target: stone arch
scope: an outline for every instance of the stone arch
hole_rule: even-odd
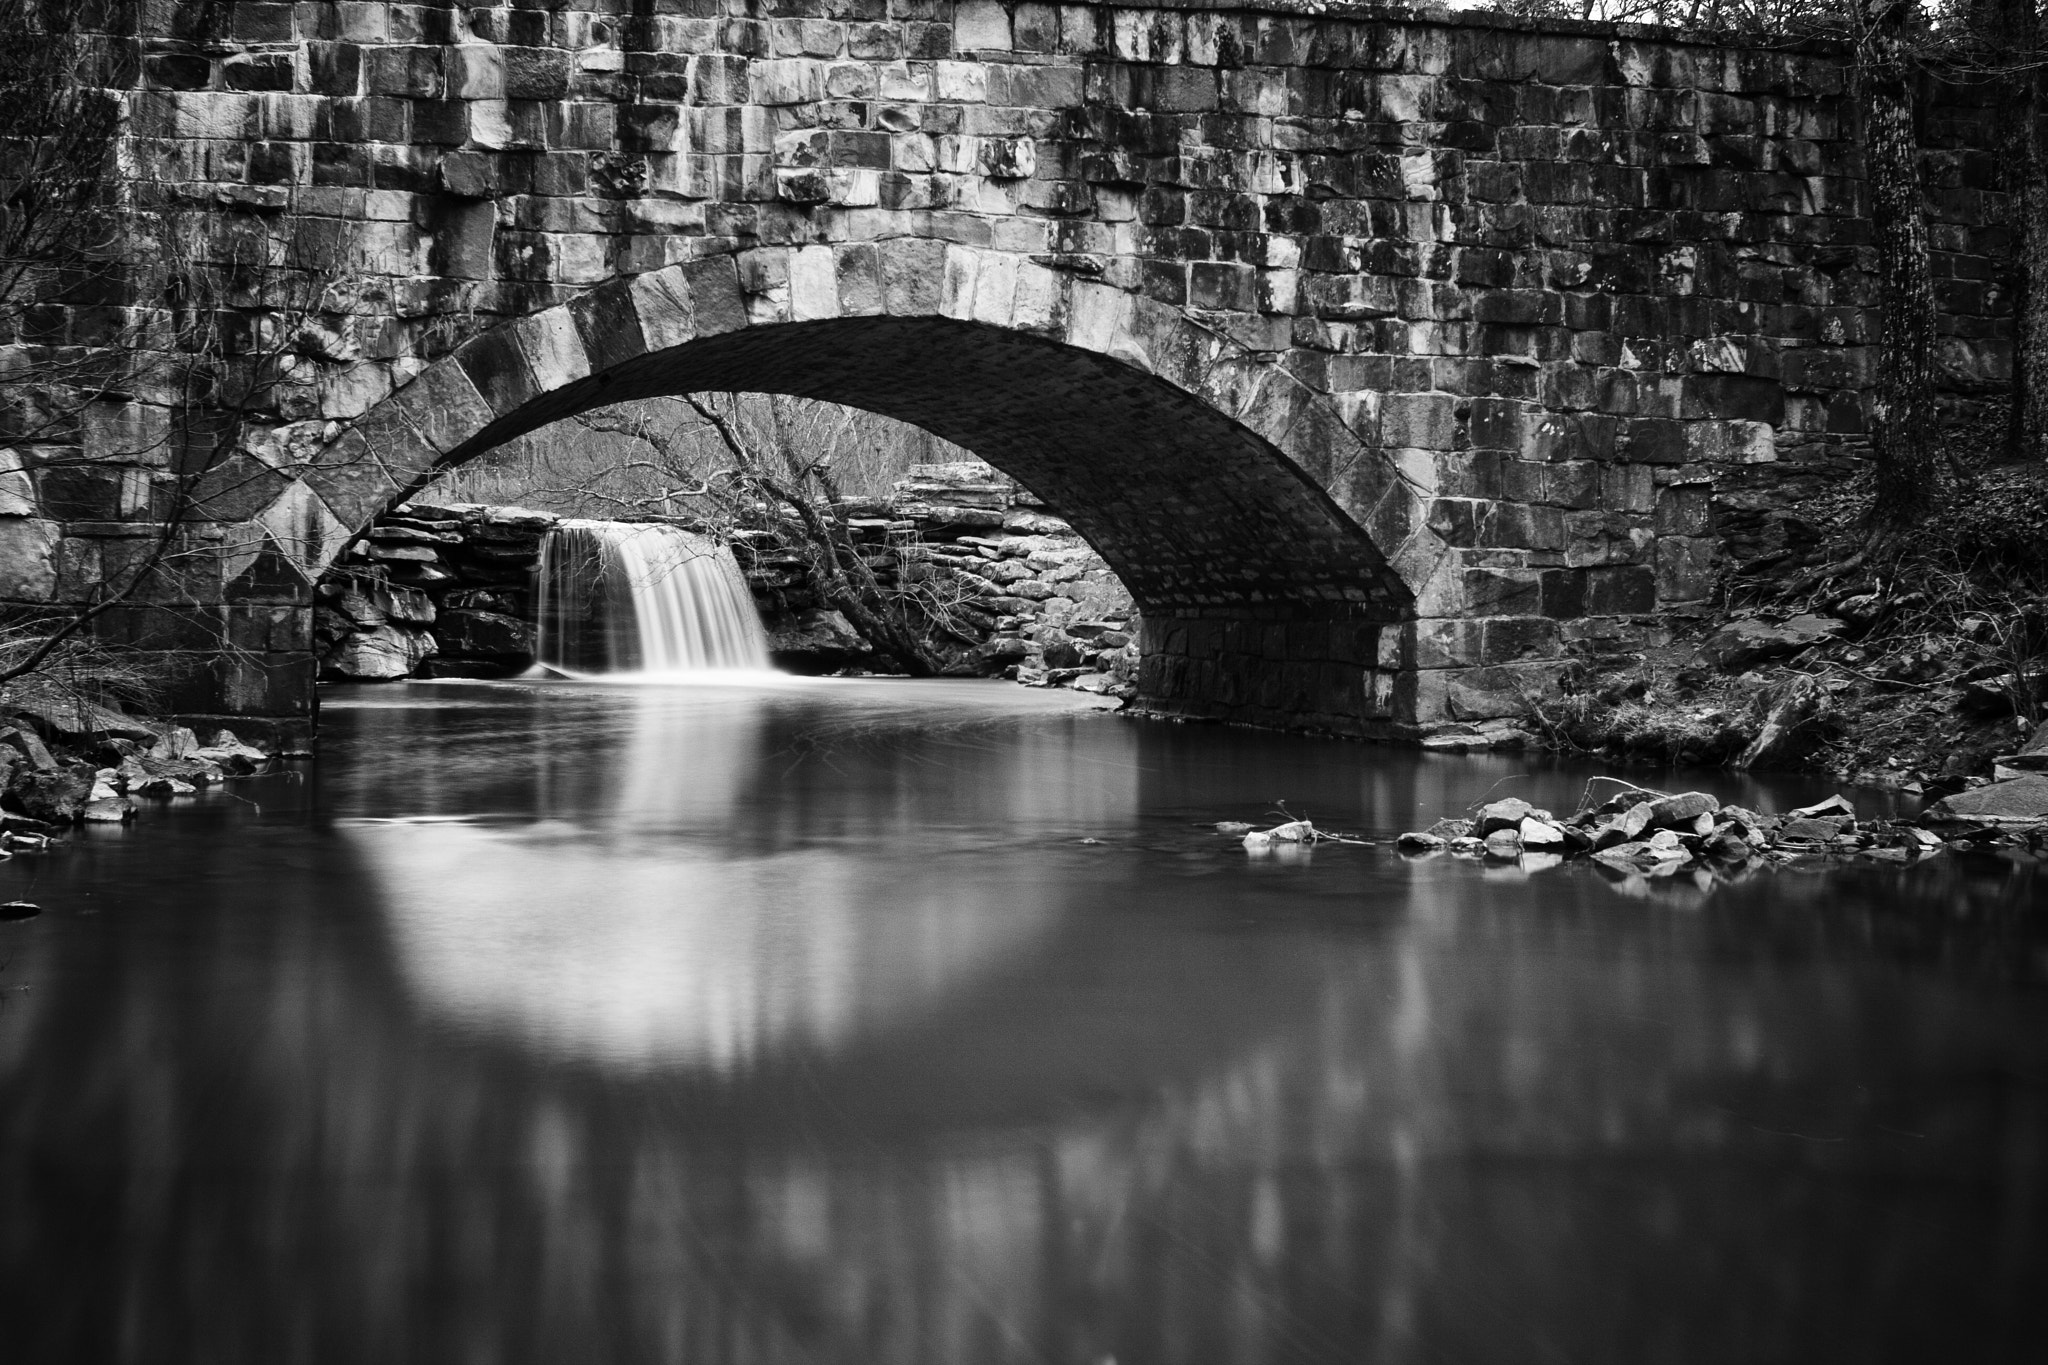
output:
[[[433,364],[292,470],[295,476],[229,540],[252,574],[281,554],[310,580],[381,511],[451,465],[568,415],[618,401],[704,390],[777,391],[849,404],[915,423],[982,455],[1066,516],[1124,579],[1144,613],[1142,693],[1159,711],[1372,735],[1410,728],[1419,717],[1415,697],[1398,694],[1414,626],[1456,576],[1456,558],[1428,523],[1428,500],[1387,454],[1353,428],[1371,429],[1377,395],[1331,397],[1292,375],[1277,352],[1257,352],[1176,308],[1009,254],[923,239],[781,250],[788,284],[743,290],[740,260],[721,256],[609,281],[564,304],[492,328]]]
[[[849,404],[913,422],[981,454],[1055,506],[1105,554],[1149,613],[1173,616],[1252,611],[1269,618],[1361,613],[1381,622],[1409,617],[1444,555],[1420,497],[1383,453],[1354,434],[1339,403],[1290,375],[1275,355],[1254,352],[1171,307],[1006,254],[925,240],[790,250],[788,289],[746,295],[733,257],[718,257],[606,282],[570,302],[490,329],[430,366],[316,453],[250,525],[248,552],[269,541],[312,577],[378,513],[444,468],[574,412],[629,399],[712,389],[783,392]]]

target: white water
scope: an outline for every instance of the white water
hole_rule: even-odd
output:
[[[544,540],[539,570],[538,659],[543,668],[574,675],[619,674],[661,677],[769,669],[765,630],[731,550],[709,538],[663,524],[571,520],[560,523]]]

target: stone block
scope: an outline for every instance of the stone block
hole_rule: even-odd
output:
[[[1385,445],[1447,451],[1453,448],[1455,435],[1454,399],[1448,394],[1425,393],[1421,394],[1390,394],[1382,401],[1380,417],[1380,438]]]
[[[62,535],[61,523],[41,518],[8,516],[0,519],[0,601],[40,603],[51,600],[57,586],[56,554]]]
[[[1655,570],[1646,566],[1592,568],[1586,571],[1584,607],[1587,616],[1626,615],[1641,615],[1655,611],[1657,604],[1657,575]]]
[[[1712,488],[1704,486],[1671,486],[1661,490],[1657,499],[1653,528],[1658,537],[1677,536],[1705,536],[1711,529]]]
[[[1012,50],[1011,16],[1008,9],[996,0],[961,0],[954,8],[954,41],[960,52]]]
[[[1527,616],[1540,614],[1542,605],[1542,577],[1537,571],[1487,568],[1467,568],[1461,574],[1461,610],[1475,617],[1502,615]]]
[[[1715,583],[1714,557],[1715,545],[1711,539],[1665,536],[1658,539],[1656,547],[1657,596],[1660,602],[1668,604],[1702,601],[1712,596]]]

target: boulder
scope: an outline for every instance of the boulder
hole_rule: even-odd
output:
[[[380,681],[409,677],[422,661],[438,652],[439,647],[434,635],[389,624],[377,628],[352,635],[338,642],[322,658],[322,673],[325,677],[355,681]]]
[[[195,759],[226,767],[247,762],[258,766],[268,761],[269,755],[263,750],[245,743],[231,731],[223,728],[217,731],[208,744],[193,753]]]
[[[39,736],[32,730],[15,727],[0,728],[0,743],[15,749],[37,771],[44,772],[53,771],[58,765]]]
[[[69,824],[75,821],[92,792],[95,776],[88,770],[62,769],[47,773],[16,773],[6,793],[9,806],[34,820],[57,825]]]
[[[1656,800],[1649,805],[1648,823],[1653,827],[1691,829],[1701,815],[1710,815],[1719,809],[1719,800],[1706,792],[1692,791]]]
[[[1945,797],[1928,808],[1922,817],[1927,823],[1946,824],[2030,825],[2048,823],[2048,776],[2029,774],[2010,780],[1991,784]]]
[[[469,610],[443,612],[436,624],[435,633],[442,653],[472,658],[516,657],[523,659],[532,657],[534,647],[531,626],[519,618],[494,612]]]
[[[1854,820],[1847,817],[1834,816],[1830,817],[1792,817],[1779,828],[1778,837],[1782,842],[1808,843],[1827,843],[1854,828]]]
[[[1475,824],[1476,833],[1486,837],[1499,830],[1518,830],[1522,821],[1535,814],[1535,809],[1526,801],[1510,797],[1481,807],[1477,813]]]
[[[815,608],[791,615],[774,618],[769,623],[768,649],[772,662],[779,668],[798,674],[823,674],[872,660],[872,649],[839,611]]]
[[[1522,846],[1526,849],[1549,852],[1562,848],[1566,841],[1564,829],[1549,821],[1526,816],[1519,824],[1518,832]]]
[[[1856,814],[1853,804],[1838,793],[1823,800],[1804,807],[1796,808],[1786,814],[1792,817],[1819,818],[1841,816],[1846,816],[1853,820]]]
[[[1410,831],[1400,835],[1396,842],[1397,848],[1404,852],[1429,852],[1442,850],[1449,843],[1445,838],[1428,832]]]
[[[117,795],[93,800],[87,803],[83,811],[83,819],[89,823],[122,823],[135,818],[135,808],[125,799]]]
[[[1697,657],[1705,664],[1724,672],[1737,673],[1758,662],[1787,656],[1832,638],[1846,628],[1844,622],[1806,613],[1779,624],[1753,618],[1735,621],[1719,630],[1700,647]]]
[[[379,580],[365,580],[345,588],[335,607],[362,626],[375,626],[391,621],[413,624],[431,624],[435,618],[435,607],[427,594],[414,588]]]
[[[1072,535],[1071,527],[1061,519],[1049,515],[1020,508],[1013,508],[1005,513],[1002,523],[1004,530],[1034,535]]]
[[[1497,828],[1487,835],[1483,843],[1487,855],[1507,859],[1517,858],[1522,850],[1522,843],[1518,828]]]
[[[146,760],[167,761],[187,759],[200,747],[195,733],[187,727],[173,726],[163,733],[146,755]],[[151,771],[161,771],[153,767]]]
[[[2023,755],[2048,754],[2048,721],[2043,721],[2035,727],[2030,737],[2018,752]]]

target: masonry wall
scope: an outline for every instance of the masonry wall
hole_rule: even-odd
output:
[[[1402,484],[1419,510],[1373,523],[1333,469],[1312,490],[1392,559],[1420,536],[1433,548],[1401,602],[1332,615],[1237,591],[1219,571],[1202,607],[1146,605],[1153,683],[1184,713],[1273,720],[1304,710],[1329,728],[1379,733],[1501,713],[1564,659],[1634,650],[1712,592],[1719,561],[1715,492],[1768,466],[1854,457],[1873,363],[1873,262],[1841,52],[1736,50],[1668,31],[1394,11],[1306,17],[1259,10],[898,0],[682,0],[449,6],[245,1],[232,7],[157,6],[111,43],[138,209],[191,234],[192,255],[268,372],[230,452],[147,385],[105,396],[31,442],[17,419],[0,466],[0,595],[19,603],[76,602],[134,558],[194,470],[209,468],[186,564],[102,622],[108,638],[163,652],[187,710],[306,715],[311,677],[310,579],[372,512],[331,492],[289,496],[294,522],[338,527],[324,538],[277,529],[287,485],[425,367],[511,320],[586,296],[607,280],[691,261],[730,260],[749,326],[881,310],[882,263],[898,242],[940,243],[1174,309],[1242,361],[1174,373],[1227,418],[1245,367],[1265,366],[1318,394],[1385,483]],[[1993,390],[2006,373],[2003,213],[1986,92],[1939,87],[1924,129],[1946,383],[1963,397]],[[132,291],[51,300],[6,347],[8,359],[90,347],[161,307],[138,264]],[[1142,536],[1193,514],[1161,496],[1098,518],[1090,534],[1137,590]],[[1061,438],[1073,468],[1124,458],[1145,487],[1172,489],[1186,448],[1090,449],[1083,433]],[[991,439],[1029,426],[1031,384],[989,381],[981,417]],[[894,366],[833,395],[902,414]],[[274,305],[310,276],[332,286],[297,313]]]

